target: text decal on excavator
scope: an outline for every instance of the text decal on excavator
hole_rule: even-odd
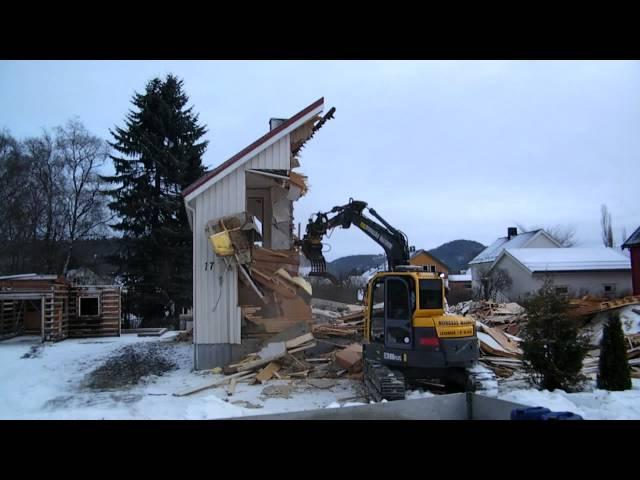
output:
[[[401,355],[390,352],[385,351],[383,354],[383,358],[386,360],[398,361],[402,361],[403,359]]]
[[[437,330],[439,337],[456,337],[473,336],[473,326],[462,326],[460,327],[452,327],[438,328]]]

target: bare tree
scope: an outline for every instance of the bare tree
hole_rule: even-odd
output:
[[[53,272],[58,264],[58,259],[60,248],[60,243],[64,236],[65,205],[62,199],[65,188],[64,165],[56,153],[55,141],[45,130],[41,136],[27,139],[24,143],[26,151],[33,165],[33,177],[36,184],[29,190],[29,197],[28,201],[30,221],[34,229],[33,240],[41,240],[40,249],[41,253],[33,264],[36,269],[48,272]]]
[[[628,239],[626,227],[623,227],[621,230],[621,245]]]
[[[575,240],[576,231],[575,227],[571,225],[559,225],[543,227],[536,226],[527,228],[520,224],[517,225],[521,232],[528,231],[532,231],[540,229],[544,230],[563,247],[572,247],[576,245],[576,238]]]
[[[111,218],[107,213],[105,198],[101,193],[101,181],[97,170],[104,165],[109,153],[107,143],[103,140],[90,134],[81,122],[77,120],[71,120],[65,126],[56,128],[56,143],[57,155],[63,167],[65,179],[65,186],[63,195],[65,208],[65,236],[68,244],[62,274],[66,274],[73,251],[74,244],[77,240],[96,235],[106,230],[106,224]]]
[[[611,214],[608,210],[607,206],[604,203],[601,207],[601,230],[602,238],[604,246],[610,248],[614,246],[613,233],[613,229],[612,225]]]
[[[481,283],[481,294],[483,299],[497,301],[499,294],[505,294],[511,288],[512,280],[507,270],[503,269],[493,269],[487,274],[483,276]]]

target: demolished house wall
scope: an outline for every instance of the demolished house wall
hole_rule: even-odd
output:
[[[293,228],[293,202],[306,192],[305,177],[291,170],[299,166],[297,155],[304,144],[326,120],[318,116],[324,107],[322,98],[278,126],[236,155],[205,175],[183,192],[193,234],[193,277],[194,363],[197,370],[222,366],[245,353],[242,348],[264,336],[279,332],[298,321],[311,321],[310,286],[298,275],[299,253],[294,247]],[[217,238],[226,246],[216,245]]]
[[[194,269],[194,303],[193,312],[195,321],[194,334],[196,368],[200,368],[227,363],[231,358],[231,344],[241,344],[241,311],[238,299],[238,269],[234,266],[228,267],[223,258],[216,256],[205,233],[205,228],[211,220],[236,214],[247,210],[246,169],[289,169],[289,136],[287,135],[247,162],[244,168],[234,170],[196,198],[194,204],[195,212],[193,226]]]

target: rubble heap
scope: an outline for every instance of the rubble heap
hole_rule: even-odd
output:
[[[300,254],[297,249],[269,249],[256,244],[261,238],[253,217],[243,213],[214,220],[207,225],[207,232],[215,252],[226,262],[228,267],[235,263],[238,270],[238,300],[243,316],[242,337],[262,337],[283,331],[300,322],[311,324],[312,318],[310,303],[312,293],[310,284],[299,275]]]
[[[460,315],[470,315],[476,320],[477,332],[480,345],[480,362],[495,372],[498,377],[507,378],[522,370],[522,351],[519,346],[521,340],[518,336],[527,319],[526,310],[516,303],[507,303],[501,304],[489,301],[466,301],[449,308],[450,313]],[[569,315],[580,323],[581,331],[591,337],[592,349],[584,360],[583,373],[590,376],[598,372],[599,344],[601,336],[602,325],[610,311],[620,309],[625,327],[625,337],[629,346],[627,353],[633,378],[640,378],[640,307],[633,306],[640,304],[640,296],[612,300],[587,297],[570,300]]]

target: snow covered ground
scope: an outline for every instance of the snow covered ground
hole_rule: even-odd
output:
[[[339,380],[335,386],[328,389],[315,388],[304,381],[271,381],[266,385],[253,385],[238,383],[232,396],[227,395],[225,388],[209,389],[189,396],[177,397],[172,393],[214,381],[223,376],[192,371],[192,348],[191,344],[174,342],[170,331],[162,337],[141,337],[131,334],[111,338],[79,339],[66,340],[55,344],[41,344],[36,337],[17,337],[0,343],[0,419],[212,419],[322,408],[351,401],[359,394],[352,380]],[[147,376],[134,386],[105,389],[89,388],[86,383],[90,373],[128,346],[146,347],[155,342],[160,342],[160,347],[167,349],[176,366],[174,370],[158,375]],[[285,385],[284,398],[262,396],[265,386]]]
[[[511,386],[501,385],[500,392],[497,397],[504,400],[531,406],[539,406],[548,408],[553,411],[568,411],[579,415],[588,420],[640,420],[640,380],[632,378],[633,390],[617,392],[612,392],[596,389],[594,380],[590,382],[584,392],[574,393],[568,393],[561,390],[550,391],[546,390],[541,391],[527,387],[522,383],[516,383]]]
[[[335,408],[362,404],[360,382],[339,379],[331,388],[317,388],[304,381],[271,381],[264,385],[237,384],[234,395],[229,396],[224,387],[209,389],[189,396],[175,397],[173,393],[215,381],[223,376],[200,372],[192,372],[192,348],[190,344],[174,342],[171,331],[162,337],[140,337],[130,334],[115,338],[81,339],[67,340],[53,344],[41,344],[36,337],[20,337],[0,342],[0,419],[213,419],[323,408]],[[525,382],[515,381],[501,383],[497,398],[533,406],[543,406],[555,411],[571,411],[589,419],[640,419],[640,380],[633,379],[633,390],[621,392],[610,392],[593,389],[580,393],[538,391],[527,386]],[[134,361],[140,354],[155,359],[163,351],[176,367],[159,375],[147,375],[133,385],[108,386],[109,376],[120,377],[123,371],[113,367],[113,360],[131,349]],[[427,391],[409,391],[407,398],[426,398],[434,395]],[[273,397],[262,393],[266,388],[277,391]],[[103,373],[96,378],[95,371]]]

